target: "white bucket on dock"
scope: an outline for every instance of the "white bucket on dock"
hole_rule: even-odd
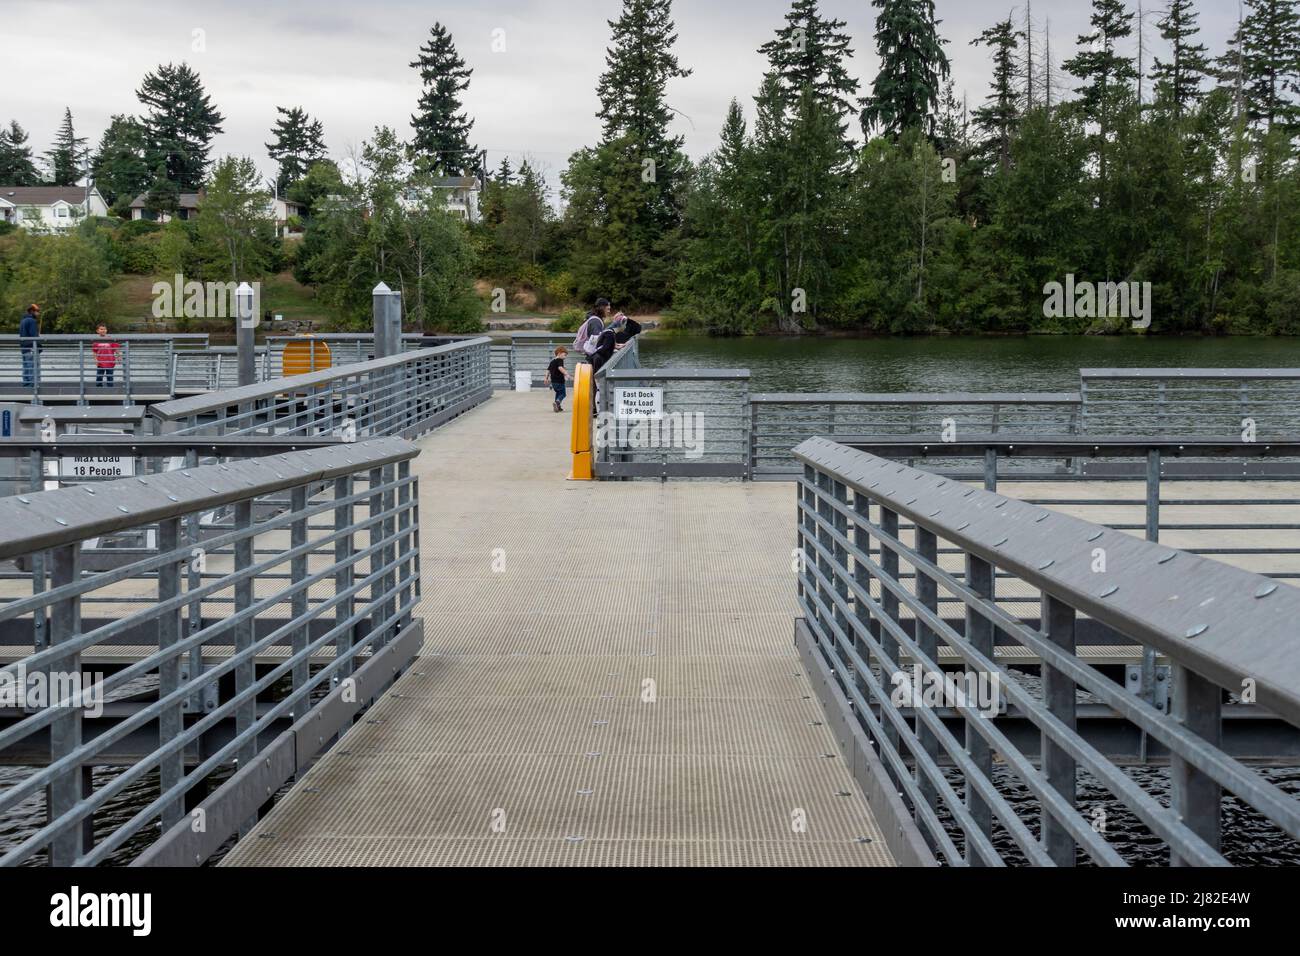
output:
[[[532,373],[528,371],[515,371],[515,390],[519,392],[526,392],[531,390],[532,377]]]

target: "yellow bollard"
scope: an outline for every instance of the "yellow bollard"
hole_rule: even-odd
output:
[[[571,446],[573,457],[572,470],[567,479],[589,481],[593,479],[591,430],[592,418],[592,366],[588,363],[579,363],[575,369],[572,411]]]

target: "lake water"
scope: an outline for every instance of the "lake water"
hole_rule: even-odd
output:
[[[936,337],[864,339],[809,337],[715,338],[700,336],[648,334],[640,342],[642,363],[649,367],[750,368],[752,391],[849,391],[864,392],[1005,391],[1046,391],[1077,390],[1080,367],[1300,367],[1300,338],[1196,338],[1048,336],[1007,337]]]

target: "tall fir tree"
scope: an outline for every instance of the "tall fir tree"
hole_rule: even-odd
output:
[[[1086,120],[1096,124],[1098,131],[1092,141],[1098,163],[1101,204],[1105,204],[1108,180],[1109,142],[1115,123],[1115,115],[1124,97],[1130,92],[1137,73],[1132,59],[1120,52],[1120,44],[1132,35],[1134,14],[1126,11],[1123,0],[1093,0],[1090,20],[1092,31],[1077,38],[1082,49],[1073,58],[1065,62],[1064,68],[1083,83],[1076,90],[1080,97],[1073,105]]]
[[[149,165],[155,169],[161,166],[167,178],[181,191],[195,191],[201,186],[206,173],[212,140],[223,128],[224,117],[212,103],[197,72],[184,63],[174,65],[169,63],[146,75],[136,94],[146,111],[140,120],[145,130]]]
[[[928,136],[933,136],[943,81],[950,75],[950,64],[939,35],[933,0],[873,0],[873,6],[880,10],[876,20],[875,42],[881,64],[870,95],[862,100],[861,125],[865,135],[881,134],[897,140],[907,129],[918,128]]]
[[[70,108],[65,108],[65,116],[56,134],[52,148],[45,154],[48,162],[50,184],[58,186],[74,186],[85,175],[87,163],[86,138],[76,136]]]
[[[1155,82],[1158,96],[1172,106],[1175,116],[1180,118],[1203,99],[1202,81],[1210,71],[1207,46],[1193,41],[1200,31],[1198,24],[1199,15],[1193,5],[1193,0],[1171,0],[1164,16],[1159,22],[1160,35],[1170,46],[1170,58],[1167,62],[1157,58],[1151,75]]]
[[[776,38],[762,45],[759,51],[767,57],[770,69],[778,76],[787,94],[794,100],[806,89],[835,114],[840,124],[843,138],[847,145],[847,117],[853,112],[859,84],[848,72],[847,62],[853,55],[848,34],[844,32],[845,21],[824,17],[819,13],[817,0],[794,0],[783,27],[776,31]]]
[[[451,35],[441,23],[435,22],[426,41],[419,49],[417,58],[408,65],[418,70],[423,89],[411,121],[414,134],[411,150],[417,170],[422,173],[446,176],[465,175],[478,169],[478,160],[469,138],[474,122],[463,109],[461,95],[468,89],[472,72],[457,51]]]
[[[584,296],[596,294],[641,304],[663,304],[669,298],[675,248],[690,165],[681,150],[684,139],[668,129],[674,112],[667,102],[667,83],[691,73],[681,66],[673,49],[677,39],[670,0],[624,0],[620,18],[610,21],[611,41],[606,53],[606,68],[597,86],[603,132],[601,145],[575,153],[562,177],[567,201],[566,222]]]
[[[146,190],[153,177],[147,161],[146,134],[142,126],[134,117],[116,114],[103,134],[92,162],[91,170],[95,184],[110,206],[117,206],[124,200],[129,203]]]
[[[7,127],[0,127],[0,185],[9,186],[28,186],[39,185],[41,178],[40,173],[33,160],[32,148],[28,144],[29,136],[17,120],[11,120]]]
[[[606,52],[606,68],[596,88],[600,103],[598,114],[606,141],[624,140],[647,174],[641,178],[654,188],[646,190],[651,216],[665,228],[675,223],[679,212],[673,193],[686,163],[681,148],[685,137],[669,133],[672,110],[667,101],[667,84],[671,79],[688,77],[692,71],[682,68],[674,51],[677,35],[671,11],[671,0],[625,0],[620,18],[609,22],[612,40]]]
[[[1016,29],[1009,18],[985,30],[971,45],[986,45],[992,50],[993,74],[990,92],[983,106],[975,110],[973,118],[976,126],[985,136],[980,145],[980,153],[990,161],[995,161],[1003,173],[1009,168],[1011,157],[1011,143],[1020,115],[1016,85],[1016,51],[1024,34]]]
[[[1300,131],[1300,106],[1290,94],[1300,92],[1300,0],[1246,0],[1246,8],[1251,11],[1242,24],[1242,47],[1247,110],[1252,122],[1260,124],[1269,133],[1278,125],[1289,135]]]
[[[278,117],[271,131],[274,142],[265,144],[269,157],[279,164],[276,183],[278,193],[283,196],[288,188],[303,178],[312,164],[326,157],[322,123],[313,119],[300,107],[289,108],[277,107]]]

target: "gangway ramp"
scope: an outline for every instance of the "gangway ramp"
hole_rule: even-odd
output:
[[[785,485],[732,482],[567,482],[570,418],[552,413],[548,392],[500,394],[422,440],[418,459],[425,648],[411,669],[292,789],[224,861],[227,865],[890,865],[886,843],[838,749],[792,642],[795,599],[790,566],[796,514]]]

